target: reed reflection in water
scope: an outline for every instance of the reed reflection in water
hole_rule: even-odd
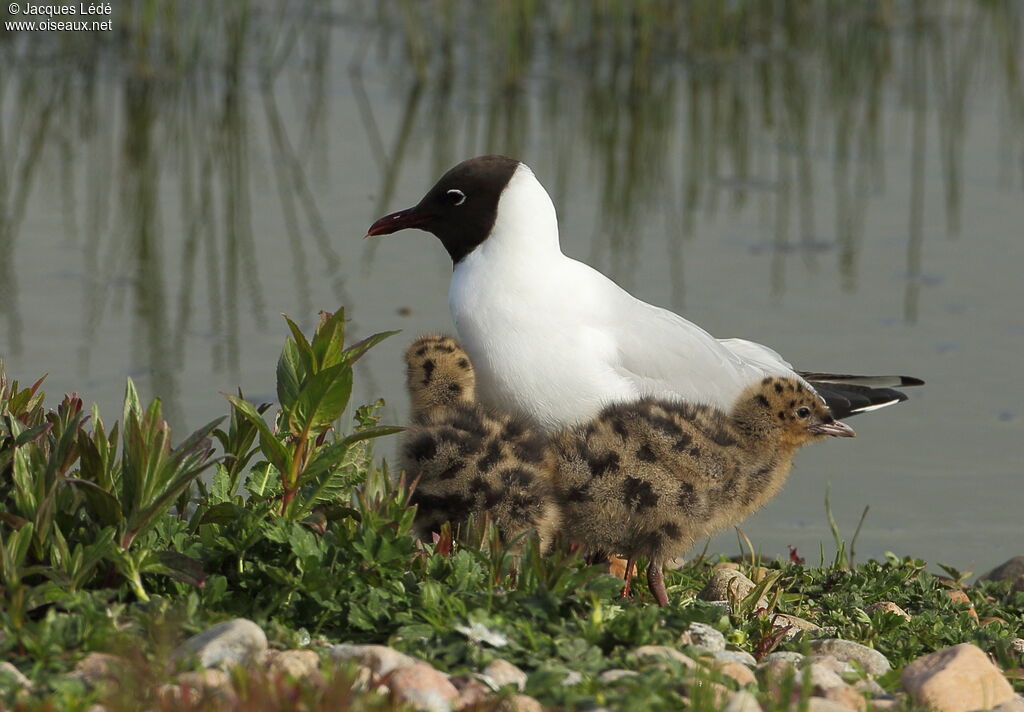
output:
[[[359,242],[371,219],[416,199],[438,174],[468,156],[492,151],[521,156],[538,171],[560,211],[566,251],[595,265],[644,298],[684,312],[721,334],[762,338],[817,365],[914,369],[931,380],[956,372],[947,355],[959,351],[970,367],[984,372],[970,405],[983,470],[1000,483],[1019,473],[1011,443],[1019,440],[1018,393],[995,378],[1024,340],[1024,324],[1007,309],[996,324],[973,318],[962,333],[934,337],[938,314],[961,315],[1019,249],[1024,173],[1024,81],[1021,77],[1024,9],[1016,2],[647,1],[458,3],[402,0],[192,5],[161,0],[122,4],[111,35],[4,35],[0,42],[0,356],[22,381],[50,370],[50,391],[76,388],[114,414],[126,374],[163,399],[172,424],[194,425],[224,412],[218,392],[242,385],[251,399],[271,400],[283,310],[310,329],[319,310],[347,306],[355,335],[403,326],[409,331],[362,363],[357,395],[368,401],[384,394],[402,416],[400,348],[408,332],[449,328],[443,299],[448,267],[440,250],[422,238]],[[860,460],[834,472],[874,477],[896,459],[918,473],[962,467],[950,452],[913,456],[918,413],[886,421],[901,442],[858,444]],[[972,242],[957,272],[935,271],[959,240]],[[975,226],[991,203],[984,236],[963,231],[969,206]],[[946,422],[929,421],[929,438],[954,441]],[[987,344],[979,357],[964,344]],[[993,410],[1008,416],[992,428]]]

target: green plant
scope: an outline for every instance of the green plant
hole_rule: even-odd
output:
[[[233,422],[239,417],[247,420],[258,430],[260,450],[276,473],[280,483],[281,514],[293,520],[304,518],[317,504],[333,498],[339,488],[339,463],[343,463],[353,445],[360,441],[401,431],[398,427],[369,425],[325,445],[327,435],[348,404],[353,382],[352,365],[372,347],[395,332],[384,332],[373,335],[347,348],[344,344],[344,309],[332,314],[322,311],[320,322],[310,342],[291,319],[285,318],[291,332],[279,359],[277,369],[277,392],[280,405],[275,432],[263,419],[261,411],[239,396],[227,396],[233,407]]]

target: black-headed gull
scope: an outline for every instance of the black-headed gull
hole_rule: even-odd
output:
[[[740,339],[717,339],[681,316],[635,298],[598,271],[561,253],[555,207],[531,169],[517,160],[501,156],[482,156],[465,161],[446,172],[416,206],[381,218],[372,225],[366,236],[389,234],[405,228],[419,228],[437,235],[454,262],[449,294],[449,304],[455,327],[476,371],[478,398],[482,403],[529,417],[548,431],[590,420],[607,404],[633,401],[648,396],[710,405],[728,411],[743,391],[767,376],[798,378],[813,386],[839,418],[906,400],[894,387],[918,385],[923,381],[903,376],[862,376],[797,372],[778,353],[763,345]]]

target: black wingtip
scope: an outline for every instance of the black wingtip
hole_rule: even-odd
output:
[[[809,382],[826,402],[835,417],[840,419],[882,408],[908,400],[908,396],[900,391],[889,388],[880,388],[844,383],[840,384],[810,380]]]

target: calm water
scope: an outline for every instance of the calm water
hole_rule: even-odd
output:
[[[75,389],[115,419],[126,376],[163,401],[178,435],[227,411],[221,392],[241,387],[252,400],[271,400],[285,312],[310,329],[319,310],[347,306],[356,336],[401,327],[362,367],[356,393],[364,401],[384,395],[390,420],[404,419],[400,349],[419,332],[452,330],[445,301],[451,262],[426,233],[400,234],[373,242],[360,239],[374,217],[413,203],[452,163],[487,151],[515,155],[529,163],[557,202],[565,251],[598,267],[642,298],[683,313],[719,336],[745,336],[775,346],[800,368],[912,373],[929,381],[907,404],[854,420],[859,438],[804,450],[784,493],[742,528],[768,556],[795,545],[812,563],[833,551],[823,504],[827,488],[840,529],[849,538],[865,505],[871,507],[858,543],[859,557],[892,550],[980,572],[1024,550],[1024,382],[1019,375],[1024,346],[1024,6],[1016,2],[888,2],[847,9],[828,2],[751,2],[640,5],[637,14],[582,2],[526,11],[533,3],[495,3],[492,11],[453,3],[225,3],[200,14],[175,3],[115,3],[111,34],[3,34],[0,45],[0,355],[12,376],[27,382],[46,372],[50,398]],[[712,546],[735,552],[736,536],[730,532]]]

